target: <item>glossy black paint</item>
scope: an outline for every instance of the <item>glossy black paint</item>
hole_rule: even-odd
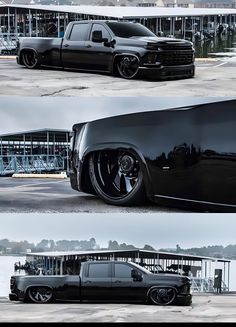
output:
[[[192,296],[190,291],[191,283],[190,279],[184,276],[172,274],[154,274],[138,265],[129,262],[109,261],[91,261],[82,263],[81,271],[79,276],[72,275],[56,276],[57,275],[49,276],[21,276],[17,275],[11,277],[11,292],[9,295],[10,300],[26,301],[27,297],[27,292],[31,287],[42,286],[49,288],[53,291],[54,300],[99,301],[114,301],[147,302],[149,290],[153,287],[167,287],[174,288],[177,295],[174,304],[183,304],[187,305],[191,304]],[[89,270],[92,265],[100,266],[99,272],[104,271],[104,266],[108,266],[108,276],[89,276]],[[121,266],[127,270],[126,275],[120,276],[116,269],[117,266]],[[138,274],[139,278],[131,276],[133,269]]]
[[[18,64],[23,64],[22,59],[22,53],[25,51],[36,51],[41,65],[92,71],[107,72],[112,74],[116,72],[116,64],[121,55],[131,55],[137,57],[139,61],[139,73],[145,75],[152,75],[160,78],[173,77],[190,77],[194,75],[194,52],[191,42],[184,40],[158,37],[150,31],[150,36],[144,36],[129,38],[116,36],[108,25],[106,21],[91,21],[69,22],[64,38],[20,38],[18,45],[18,51],[17,60]],[[87,26],[87,31],[83,40],[77,41],[70,40],[73,26],[82,24]],[[100,26],[105,32],[104,42],[94,42],[92,37],[93,25]],[[123,23],[115,21],[114,23],[118,25]],[[129,24],[139,24],[130,22]]]
[[[136,154],[139,159],[144,178],[146,192],[149,199],[160,204],[188,207],[195,210],[236,211],[236,100],[223,101],[198,105],[186,108],[177,108],[165,110],[138,113],[107,118],[83,124],[74,125],[74,142],[71,155],[71,185],[75,189],[94,194],[93,190],[86,174],[88,155],[94,151],[99,151],[113,149],[125,149]]]

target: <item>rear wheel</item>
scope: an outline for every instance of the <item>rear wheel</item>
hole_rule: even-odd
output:
[[[139,62],[138,58],[134,56],[127,55],[122,57],[117,60],[117,70],[120,76],[126,79],[131,79],[135,77],[138,74]]]
[[[142,173],[139,161],[134,154],[126,151],[101,151],[91,154],[89,161],[89,173],[92,185],[99,197],[109,204],[120,205],[130,205],[139,204],[143,202],[145,198],[145,192],[143,178],[143,173]]]
[[[35,51],[24,51],[22,54],[22,61],[25,66],[30,69],[34,69],[39,67],[40,65],[40,63],[38,55]]]
[[[176,298],[176,293],[175,289],[168,287],[158,287],[151,289],[149,294],[149,298],[152,304],[159,305],[168,305],[174,302]]]
[[[38,287],[33,287],[29,289],[28,293],[28,297],[32,302],[37,303],[47,303],[51,301],[52,301],[53,295],[53,293],[51,289],[46,287],[40,286]]]

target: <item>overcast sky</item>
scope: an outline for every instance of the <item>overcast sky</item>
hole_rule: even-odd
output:
[[[175,248],[177,243],[183,248],[207,246],[208,245],[221,245],[236,244],[236,214],[184,213],[136,214],[131,213],[125,214],[90,214],[86,213],[70,214],[0,214],[0,239],[6,238],[17,241],[24,240],[36,243],[44,238],[58,240],[62,239],[75,240],[87,240],[94,236],[98,244],[103,247],[107,246],[109,240],[116,240],[120,243],[134,244],[137,247],[142,247],[146,244],[152,245],[156,249],[163,248]]]
[[[185,106],[201,103],[226,100],[231,98],[213,97],[162,97],[21,97],[11,96],[13,97],[0,96],[0,134],[18,132],[36,129],[48,128],[65,129],[71,130],[73,124],[83,122],[114,115],[129,113],[140,111],[146,111]]]

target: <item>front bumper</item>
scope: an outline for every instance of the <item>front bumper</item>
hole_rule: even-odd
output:
[[[193,77],[195,73],[195,65],[193,64],[189,64],[189,65],[169,66],[164,66],[160,65],[156,66],[154,65],[140,66],[139,69],[139,74],[143,76],[146,76],[158,79],[181,78]]]
[[[187,306],[191,305],[192,301],[192,294],[178,294],[176,300],[176,304],[179,305]]]

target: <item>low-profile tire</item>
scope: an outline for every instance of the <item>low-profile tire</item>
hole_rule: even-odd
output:
[[[174,303],[176,299],[176,292],[174,288],[168,287],[154,287],[156,288],[152,288],[149,293],[149,300],[151,304],[158,305],[169,305]]]
[[[139,205],[144,203],[146,199],[143,174],[138,158],[132,153],[123,150],[121,151],[99,151],[91,154],[89,160],[89,175],[93,187],[98,196],[108,204],[124,206]]]
[[[53,298],[53,292],[50,288],[42,286],[37,286],[39,287],[32,287],[28,290],[27,297],[30,301],[36,303],[40,303],[42,304],[52,302]]]
[[[23,65],[29,69],[35,69],[39,67],[40,65],[40,60],[38,55],[35,51],[31,50],[27,51],[23,51],[23,53],[21,55]]]
[[[122,78],[129,79],[131,79],[137,76],[139,69],[139,59],[135,56],[129,55],[125,55],[127,56],[123,56],[117,59],[116,64],[116,69],[119,74]]]

